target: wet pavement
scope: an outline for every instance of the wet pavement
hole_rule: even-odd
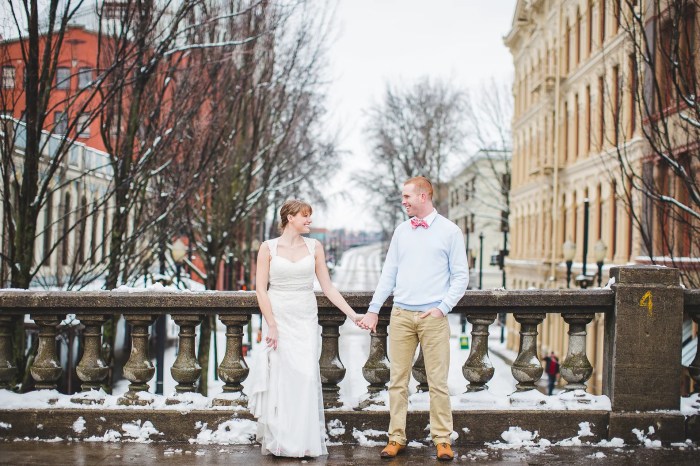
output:
[[[116,465],[120,464],[143,465],[162,464],[175,465],[224,464],[257,465],[379,465],[417,465],[445,463],[436,461],[434,448],[410,448],[403,454],[393,460],[382,460],[378,455],[381,447],[363,447],[355,445],[331,446],[327,457],[295,459],[260,456],[259,447],[254,445],[194,445],[182,443],[116,443],[4,441],[0,443],[0,465]],[[545,448],[494,449],[482,445],[457,449],[454,464],[521,464],[584,465],[599,464],[630,465],[700,465],[700,450],[693,448],[646,448],[637,446],[633,448],[567,447],[556,446]]]

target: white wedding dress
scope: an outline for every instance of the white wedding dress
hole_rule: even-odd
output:
[[[319,365],[319,333],[316,298],[313,289],[315,270],[314,252],[316,241],[304,238],[310,254],[295,262],[277,255],[277,239],[267,241],[271,254],[268,292],[278,329],[278,345],[276,351],[262,344],[256,349],[246,390],[249,396],[249,409],[258,420],[257,439],[261,444],[261,453],[290,457],[313,457],[327,454],[325,442],[325,425]],[[267,324],[263,328],[263,334],[267,335]]]

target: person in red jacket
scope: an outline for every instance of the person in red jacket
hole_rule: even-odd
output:
[[[556,383],[557,376],[560,371],[560,365],[557,357],[553,351],[548,356],[544,358],[545,364],[545,371],[548,377],[548,395],[552,395],[554,387]]]

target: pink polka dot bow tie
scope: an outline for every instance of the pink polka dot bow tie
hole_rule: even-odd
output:
[[[411,225],[413,229],[415,229],[419,227],[423,227],[427,229],[429,226],[427,222],[425,222],[425,220],[417,218],[418,217],[415,217],[411,218]]]

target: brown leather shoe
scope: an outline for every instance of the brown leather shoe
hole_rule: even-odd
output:
[[[446,461],[453,460],[454,456],[454,453],[449,443],[438,443],[437,446],[437,459],[442,461]]]
[[[389,441],[385,448],[381,451],[380,456],[383,458],[392,458],[396,457],[399,453],[405,449],[405,445],[402,445],[395,441]]]

